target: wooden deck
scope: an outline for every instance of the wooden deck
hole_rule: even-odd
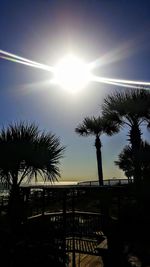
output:
[[[100,249],[107,250],[107,239],[105,239],[98,245],[97,246],[97,242],[90,240],[81,240],[75,239],[76,257],[76,267],[104,267],[103,263],[102,258],[101,256],[98,256],[98,252],[97,249]],[[69,258],[69,267],[72,267],[72,255],[71,250],[73,245],[72,240],[73,239],[68,239],[67,241],[67,245],[70,250],[69,254],[68,252]]]
[[[76,267],[104,267],[103,263],[102,258],[98,256],[94,256],[83,254],[76,254]],[[70,252],[69,255],[69,267],[72,267],[72,256]]]
[[[89,239],[84,239],[84,240],[76,238],[74,241],[75,243],[75,249],[76,253],[80,253],[93,255],[97,255],[97,251],[96,250],[97,246],[97,242],[98,241]],[[66,241],[66,250],[70,252],[74,251],[73,250],[73,240],[72,238],[68,238]]]
[[[99,251],[102,250],[106,250],[107,248],[107,240],[106,238],[100,242],[99,241],[99,244],[97,240],[87,239],[88,238],[83,239],[79,238],[75,238],[74,241],[75,242],[74,244],[76,253],[80,253],[90,255],[99,255]],[[66,251],[71,252],[73,251],[73,238],[71,237],[66,239]]]

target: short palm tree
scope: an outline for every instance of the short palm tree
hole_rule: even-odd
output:
[[[133,156],[131,147],[128,145],[124,147],[122,151],[118,156],[118,160],[116,162],[115,160],[115,165],[117,165],[123,172],[124,170],[124,172],[128,179],[129,180],[133,177],[134,173]]]
[[[63,155],[64,147],[61,146],[58,138],[54,134],[48,133],[48,134],[39,132],[38,127],[34,124],[26,124],[22,122],[18,124],[9,125],[7,129],[2,129],[0,132],[0,176],[2,181],[6,181],[12,186],[19,186],[26,176],[29,181],[33,176],[37,179],[38,174],[46,180],[52,181],[58,178],[56,177],[61,175],[58,167],[59,161]]]
[[[121,153],[118,156],[118,160],[114,162],[119,168],[125,172],[125,174],[128,178],[129,179],[133,177],[134,173],[134,162],[132,150],[131,146],[127,145],[128,146],[125,146]],[[146,180],[149,178],[150,168],[150,144],[146,142],[142,142],[141,145],[140,150],[137,156],[140,162],[141,170],[141,178],[142,180]]]
[[[117,125],[113,123],[114,122],[108,124],[106,120],[103,118],[99,116],[98,118],[92,117],[87,117],[83,120],[82,124],[79,124],[77,128],[76,127],[75,132],[82,136],[86,136],[93,135],[95,136],[95,142],[97,161],[98,171],[99,185],[103,185],[103,179],[102,160],[101,149],[102,145],[101,143],[100,136],[104,133],[108,135],[113,135],[111,134],[117,133],[118,129]]]
[[[124,127],[124,126],[129,128],[129,132],[128,134],[131,145],[133,155],[134,169],[134,180],[138,183],[141,179],[141,170],[140,163],[137,156],[138,152],[140,149],[142,139],[141,137],[142,133],[141,130],[141,126],[145,123],[148,125],[150,121],[150,95],[149,91],[136,89],[128,90],[118,92],[118,91],[108,96],[104,99],[103,110],[103,116],[109,121],[113,121],[117,123],[120,127]]]
[[[38,176],[41,176],[44,180],[48,180],[53,181],[59,177],[60,173],[58,165],[60,160],[63,155],[64,147],[60,145],[59,139],[53,134],[49,133],[39,132],[38,127],[34,124],[29,124],[21,122],[17,124],[10,124],[7,128],[3,128],[0,132],[0,178],[2,182],[7,182],[11,186],[10,203],[17,199],[19,195],[19,187],[23,180],[27,179],[29,182],[34,176],[37,181]]]

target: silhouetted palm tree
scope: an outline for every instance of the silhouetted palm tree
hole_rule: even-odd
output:
[[[129,181],[134,175],[134,167],[132,150],[130,146],[128,145],[129,146],[125,146],[121,153],[118,156],[118,160],[114,162],[116,163],[115,164],[122,170],[123,170]]]
[[[128,178],[129,179],[133,177],[134,175],[134,161],[132,149],[129,145],[127,147],[126,145],[120,154],[119,153],[118,160],[114,162],[119,168],[125,172],[125,174]],[[142,142],[141,145],[140,149],[137,156],[140,163],[141,169],[141,178],[142,180],[146,180],[149,178],[150,168],[150,144],[146,142]]]
[[[104,133],[108,135],[111,135],[117,132],[118,130],[117,126],[113,122],[108,124],[106,120],[99,116],[98,118],[92,117],[91,118],[87,117],[83,120],[83,123],[78,125],[78,126],[75,130],[75,132],[82,136],[86,136],[93,135],[95,136],[95,143],[97,160],[98,170],[99,185],[103,185],[103,178],[102,161],[101,148],[102,146],[100,138],[100,136]]]
[[[10,204],[13,198],[13,200],[18,197],[19,193],[19,187],[22,181],[26,178],[29,182],[34,176],[36,181],[40,175],[44,180],[54,181],[60,174],[58,165],[60,160],[63,155],[64,147],[60,145],[59,139],[53,134],[49,133],[39,132],[38,127],[34,124],[29,124],[21,122],[17,124],[10,124],[7,128],[3,128],[0,132],[0,178],[2,182],[7,182],[11,187]]]
[[[142,133],[141,130],[141,126],[145,123],[149,124],[150,120],[150,95],[149,91],[136,89],[137,90],[131,89],[133,90],[129,90],[118,92],[116,92],[111,95],[110,95],[104,99],[103,110],[103,114],[104,116],[107,120],[116,122],[117,126],[120,125],[120,128],[124,126],[129,128],[129,141],[131,144],[133,156],[134,168],[134,178],[135,182],[139,182],[141,178],[141,168],[140,163],[137,156],[138,152],[140,149],[142,139],[141,138]]]

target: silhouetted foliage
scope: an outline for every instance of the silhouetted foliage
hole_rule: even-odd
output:
[[[133,156],[134,174],[134,178],[135,182],[141,181],[141,168],[140,163],[138,157],[138,153],[140,149],[142,139],[141,138],[142,133],[141,131],[141,127],[145,122],[148,126],[150,122],[150,95],[149,91],[143,90],[139,90],[138,88],[135,90],[127,90],[119,92],[118,91],[110,95],[104,99],[103,110],[103,114],[105,118],[109,121],[114,121],[117,126],[130,128],[128,134],[129,138],[128,140],[131,144]]]
[[[19,187],[22,181],[26,180],[30,181],[34,176],[36,181],[40,175],[44,180],[55,181],[60,175],[60,173],[58,165],[63,155],[64,147],[60,145],[60,141],[54,134],[48,133],[40,132],[35,124],[29,124],[22,122],[16,124],[10,124],[7,128],[3,128],[0,132],[0,178],[2,182],[6,182],[11,185],[10,203],[12,207],[14,205],[17,211],[17,206],[20,206],[21,202],[19,198]]]
[[[121,153],[119,154],[118,159],[115,163],[119,168],[125,172],[125,174],[127,177],[129,179],[133,177],[134,173],[133,157],[132,150],[130,146],[125,146]]]
[[[134,163],[133,154],[131,146],[125,146],[125,147],[121,153],[119,154],[118,159],[115,163],[118,167],[124,171],[126,176],[129,178],[133,177],[134,173]],[[142,142],[141,145],[140,149],[137,156],[140,163],[141,169],[141,180],[146,180],[149,178],[150,170],[150,144],[149,144],[146,142]]]
[[[82,136],[86,136],[93,135],[95,136],[95,143],[97,159],[98,171],[99,185],[103,185],[103,179],[102,162],[101,149],[102,145],[101,143],[100,136],[103,134],[112,135],[115,133],[117,133],[118,129],[117,125],[112,122],[114,121],[108,123],[105,119],[99,116],[98,118],[92,117],[91,118],[87,117],[83,120],[83,123],[78,125],[78,126],[75,130],[75,132]]]
[[[64,147],[61,146],[59,139],[55,135],[50,133],[46,134],[45,132],[40,133],[37,126],[33,124],[26,124],[22,122],[18,124],[9,125],[7,129],[3,128],[0,132],[0,177],[2,181],[6,181],[12,185],[20,185],[26,176],[29,182],[34,176],[36,180],[39,174],[44,180],[48,180],[52,181],[58,178],[56,177],[61,175],[58,167],[59,161],[63,155]]]

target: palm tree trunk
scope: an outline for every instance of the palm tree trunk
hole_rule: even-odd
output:
[[[138,125],[138,123],[135,123],[132,127],[130,131],[129,137],[130,137],[129,141],[131,142],[133,156],[134,170],[134,182],[138,184],[139,184],[139,181],[140,183],[142,177],[141,176],[141,165],[140,161],[141,163],[140,156],[141,141],[141,133],[140,129]]]
[[[98,171],[99,185],[102,186],[103,184],[103,177],[102,162],[101,147],[102,146],[101,143],[99,136],[97,134],[95,142],[96,151],[97,161]]]

